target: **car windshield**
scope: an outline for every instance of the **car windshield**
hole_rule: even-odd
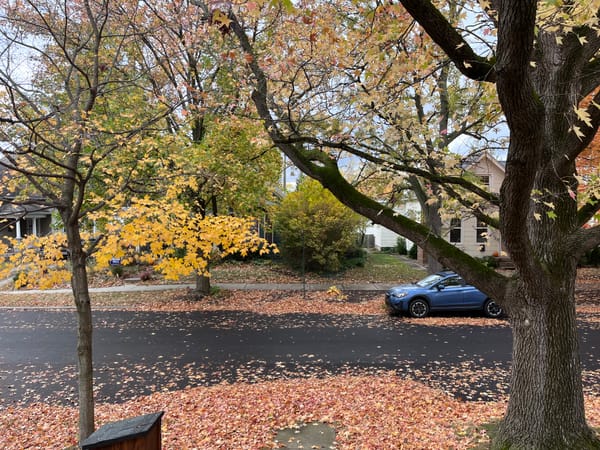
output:
[[[443,277],[438,274],[432,274],[415,283],[415,284],[421,287],[427,287],[431,286],[442,279]]]

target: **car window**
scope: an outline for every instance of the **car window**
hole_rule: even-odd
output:
[[[431,274],[416,283],[418,286],[423,287],[427,287],[431,286],[443,278],[443,277],[437,274]]]
[[[455,277],[451,277],[445,280],[444,280],[443,284],[446,286],[460,286],[464,285],[464,280],[461,278],[457,276]]]

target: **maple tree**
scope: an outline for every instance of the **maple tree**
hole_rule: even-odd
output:
[[[496,299],[509,314],[513,332],[513,360],[510,401],[493,443],[497,448],[598,448],[600,443],[585,421],[574,300],[574,285],[577,263],[583,252],[600,244],[600,226],[583,227],[600,207],[595,191],[584,204],[577,203],[579,182],[575,162],[596,133],[600,119],[597,93],[590,108],[580,108],[578,103],[598,86],[596,53],[600,47],[598,35],[598,1],[577,3],[522,1],[463,2],[472,9],[470,21],[479,23],[474,29],[449,21],[448,10],[426,0],[401,0],[397,3],[344,2],[340,4],[298,2],[295,10],[274,8],[268,21],[258,19],[257,3],[227,6],[227,26],[245,54],[244,61],[254,78],[253,100],[273,141],[303,172],[318,180],[344,203],[366,217],[412,240],[442,263]],[[505,177],[499,196],[486,191],[455,164],[444,164],[444,170],[432,170],[411,152],[390,153],[365,143],[359,130],[366,110],[345,101],[361,88],[349,82],[343,70],[360,71],[388,63],[390,77],[380,81],[387,92],[389,82],[413,84],[412,63],[400,58],[389,43],[402,42],[415,27],[415,20],[467,79],[495,85],[510,134]],[[368,160],[391,173],[414,174],[437,184],[484,222],[496,225],[501,232],[503,243],[516,268],[514,276],[506,276],[487,267],[449,243],[430,228],[401,215],[360,193],[342,174],[343,153]],[[277,23],[290,33],[275,34],[273,45],[265,51],[265,43],[257,41],[256,28]],[[357,53],[369,52],[375,57],[359,66],[352,64]],[[388,20],[391,25],[382,35],[377,20]],[[495,217],[487,205],[499,207],[500,215]],[[409,132],[413,124],[408,117],[403,122]],[[367,107],[386,98],[374,97]],[[333,77],[327,67],[340,69]],[[400,72],[391,71],[394,64],[400,65]],[[372,121],[374,130],[378,131],[378,121]],[[356,120],[344,123],[348,116]]]
[[[79,395],[79,439],[87,437],[94,429],[92,342],[92,319],[86,264],[97,243],[85,237],[86,217],[92,212],[101,210],[110,202],[119,203],[125,200],[124,193],[132,180],[143,175],[152,164],[149,160],[159,130],[157,124],[169,114],[171,107],[156,99],[148,99],[141,71],[132,62],[139,36],[129,28],[119,7],[108,2],[19,2],[3,1],[0,6],[1,38],[5,49],[1,55],[0,82],[0,138],[4,144],[1,163],[4,168],[2,200],[16,204],[30,204],[33,198],[40,207],[57,211],[65,231],[64,242],[69,255],[69,269],[78,322],[77,352]],[[64,274],[66,269],[47,239],[27,240],[21,244],[43,245],[37,256],[53,256],[54,264]],[[27,276],[36,275],[30,267],[19,274],[17,283],[28,283]],[[21,246],[24,265],[36,256],[26,247]],[[37,275],[50,272],[51,266],[39,265]]]
[[[170,154],[162,157],[170,161],[171,168],[196,180],[194,184],[188,184],[180,194],[191,211],[203,218],[209,215],[263,215],[267,204],[271,201],[278,182],[281,160],[279,153],[268,141],[264,132],[256,122],[247,120],[249,105],[242,83],[234,49],[223,41],[221,31],[210,25],[216,18],[210,17],[205,10],[200,10],[186,1],[180,2],[160,1],[125,4],[124,8],[142,8],[144,12],[142,20],[131,22],[131,26],[140,31],[138,63],[147,70],[150,89],[155,96],[177,106],[168,117],[168,129],[178,143]],[[197,280],[197,291],[202,295],[210,292],[210,279],[199,273]]]
[[[365,149],[374,148],[380,155],[406,160],[410,158],[428,172],[443,174],[450,168],[458,169],[466,166],[483,152],[492,153],[503,146],[502,137],[496,134],[502,121],[493,86],[474,83],[462,79],[459,71],[450,64],[448,58],[419,30],[406,29],[404,39],[394,41],[389,35],[398,26],[394,21],[394,10],[390,7],[392,19],[384,15],[374,17],[372,26],[377,28],[376,39],[387,38],[386,54],[395,56],[383,64],[376,64],[377,52],[366,43],[360,57],[353,60],[351,67],[355,69],[344,68],[344,72],[359,89],[351,100],[354,111],[361,111],[361,144]],[[423,224],[438,236],[444,233],[443,224],[458,211],[464,218],[473,208],[451,201],[451,195],[439,181],[421,177],[415,173],[396,173],[383,167],[372,157],[361,159],[368,168],[366,174],[379,173],[380,178],[387,180],[387,186],[378,193],[361,191],[381,200],[387,191],[388,205],[392,207],[406,200],[403,191],[411,192],[420,204]],[[448,5],[449,20],[456,24],[467,11],[464,5],[453,3]],[[442,271],[443,265],[432,255],[426,254],[429,272]],[[361,182],[359,177],[353,183]]]
[[[136,262],[152,264],[155,270],[162,272],[167,280],[177,280],[181,277],[193,274],[209,277],[209,263],[219,258],[233,254],[245,256],[250,253],[266,254],[277,249],[258,236],[256,229],[256,221],[249,217],[202,215],[196,214],[181,201],[181,191],[187,187],[195,189],[196,179],[189,177],[184,173],[178,180],[170,178],[171,186],[159,199],[147,198],[133,198],[126,208],[115,210],[108,209],[92,216],[104,224],[103,229],[105,237],[94,254],[95,263],[100,267],[108,267],[111,259],[118,258],[121,264],[126,265]]]

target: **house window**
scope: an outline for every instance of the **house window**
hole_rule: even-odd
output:
[[[478,175],[479,180],[481,184],[483,184],[486,189],[489,190],[490,186],[490,176],[488,175]]]
[[[462,241],[462,226],[461,219],[459,218],[452,218],[450,222],[450,242],[453,243],[461,243]]]
[[[479,220],[477,221],[476,230],[476,242],[479,243],[486,243],[487,241],[488,231],[487,224],[484,222]]]

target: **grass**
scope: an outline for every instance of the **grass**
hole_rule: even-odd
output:
[[[365,264],[361,267],[353,267],[338,273],[330,274],[324,274],[308,273],[304,274],[307,282],[320,283],[400,283],[421,278],[425,275],[425,271],[414,267],[397,255],[373,252],[368,254]],[[225,261],[213,267],[211,273],[214,282],[235,282],[264,283],[273,282],[288,283],[301,282],[303,278],[301,271],[295,271],[286,266],[282,261],[262,259],[242,262],[238,261]]]
[[[347,270],[344,275],[353,279],[364,281],[379,282],[385,283],[403,281],[407,281],[421,278],[426,274],[425,270],[415,268],[397,255],[386,253],[373,252],[368,254],[366,264],[362,267],[357,267]]]

